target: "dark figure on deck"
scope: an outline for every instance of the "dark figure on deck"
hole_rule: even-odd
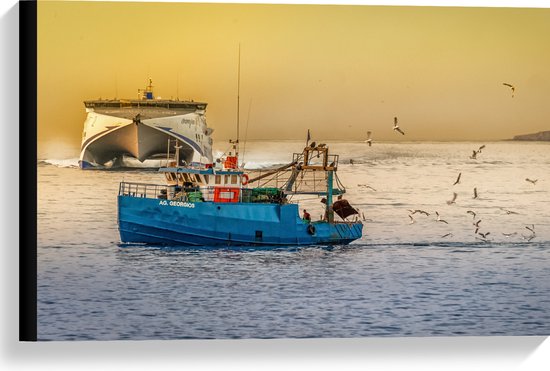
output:
[[[343,199],[342,195],[338,195],[338,199],[333,205],[333,209],[336,214],[337,214],[344,220],[351,215],[358,214],[358,211],[351,206],[347,200]]]
[[[310,215],[306,210],[305,208],[303,211],[303,220],[309,223],[310,221],[311,223],[311,217]]]

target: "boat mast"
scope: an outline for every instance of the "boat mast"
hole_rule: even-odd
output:
[[[183,147],[179,145],[179,143],[178,139],[176,139],[176,143],[174,147],[175,149],[175,155],[176,163],[176,167],[179,167],[180,165],[179,158],[180,152],[179,150]]]
[[[167,152],[166,161],[166,167],[170,166],[169,165],[170,148],[171,140],[169,137],[168,140]]]
[[[235,154],[238,160],[239,144],[239,140],[240,112],[240,44],[239,42],[238,57],[238,76],[237,97],[237,118],[236,122],[237,128],[237,138],[235,144],[236,144],[235,149]]]

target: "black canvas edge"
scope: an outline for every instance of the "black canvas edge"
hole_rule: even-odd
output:
[[[19,341],[37,341],[37,194],[37,52],[37,1],[20,1],[19,6],[19,97],[20,101],[19,112],[20,120],[19,125],[20,131],[19,152],[20,160],[19,179],[20,185],[19,242]]]

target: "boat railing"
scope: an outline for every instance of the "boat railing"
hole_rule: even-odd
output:
[[[166,185],[153,184],[126,182],[121,182],[119,186],[119,196],[141,197],[144,198],[157,198],[161,194],[165,194],[167,187]]]
[[[220,202],[269,203],[287,203],[286,198],[282,190],[273,187],[257,188],[221,187],[184,187],[176,185],[167,185],[127,182],[121,182],[119,186],[119,196],[144,198],[163,199],[172,201],[199,202],[209,201]]]

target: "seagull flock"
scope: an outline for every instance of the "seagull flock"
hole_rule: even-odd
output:
[[[489,236],[492,233],[488,231],[481,231],[482,225],[481,227],[482,218],[477,218],[477,213],[472,210],[467,210],[466,213],[472,216],[472,220],[473,232],[476,239],[485,242],[490,242]],[[525,227],[530,233],[526,235],[521,233],[521,236],[524,240],[529,241],[536,237],[535,226],[532,224],[525,226]],[[426,211],[418,209],[413,210],[408,208],[409,215],[408,216],[410,220],[409,224],[412,224],[416,222],[413,215],[418,213],[427,216],[431,215]],[[450,223],[442,218],[438,211],[435,211],[436,218],[435,222],[446,224]],[[457,192],[454,192],[451,200],[446,201],[447,205],[451,205],[456,204],[458,196]],[[473,154],[470,158],[476,159],[478,154],[486,147],[483,145],[476,150],[473,150]],[[454,186],[461,183],[462,176],[462,172],[459,172],[455,180],[451,185]],[[518,215],[518,212],[510,210],[500,207],[500,210],[504,212],[507,215]],[[509,238],[517,235],[517,231],[512,233],[501,233],[504,237]],[[478,199],[479,195],[478,194],[477,187],[473,187],[473,199]],[[533,179],[525,178],[526,181],[535,185],[538,179]],[[440,237],[443,238],[452,237],[453,233],[446,233]]]
[[[490,241],[487,237],[492,233],[488,232],[480,232],[482,219],[476,219],[477,214],[474,210],[469,210],[465,213],[472,215],[472,224],[474,228],[474,235],[476,239],[486,242]],[[418,214],[428,217],[430,213],[426,211],[418,209],[413,210],[409,209],[408,212],[409,224],[414,224],[416,221],[413,215]],[[531,232],[528,236],[523,234],[521,236],[524,240],[529,241],[536,237],[535,228],[532,224],[524,227]],[[479,156],[485,148],[485,145],[481,145],[479,148],[472,150],[472,153],[469,157],[469,159],[477,160]],[[394,116],[393,130],[401,135],[405,135],[404,131],[398,126],[398,118]],[[446,220],[442,219],[438,211],[435,211],[436,218],[434,222],[445,224],[449,224]],[[451,205],[456,204],[458,196],[457,192],[454,192],[451,200],[446,201],[447,205]],[[370,146],[372,146],[372,132],[368,130],[366,143]],[[459,172],[456,179],[452,185],[454,186],[461,183],[462,172]],[[376,191],[373,187],[365,184],[357,184],[358,187],[371,190]],[[506,215],[519,214],[518,212],[500,208]],[[478,199],[479,195],[477,187],[473,187],[473,199]],[[517,231],[512,233],[502,233],[503,236],[509,238],[517,235]],[[535,186],[538,180],[527,178],[524,180]],[[452,237],[453,233],[446,233],[440,237],[443,238]],[[510,87],[513,95],[515,88],[511,84],[503,83]]]
[[[477,214],[473,210],[469,210],[465,213],[472,215],[472,222],[474,229],[474,234],[476,239],[486,242],[490,241],[487,237],[492,233],[488,232],[480,232],[482,219],[476,219]],[[413,215],[420,214],[427,217],[431,215],[426,211],[418,209],[414,210],[408,209],[409,224],[414,224],[416,221]],[[529,241],[536,237],[535,226],[532,224],[524,227],[531,233],[527,235],[521,234],[521,236],[524,240]],[[472,150],[472,154],[468,158],[476,161],[485,148],[485,145],[481,145],[479,148]],[[405,132],[398,126],[398,118],[394,116],[393,123],[393,131],[405,136]],[[364,142],[371,146],[373,145],[372,131],[367,131],[367,138]],[[456,204],[458,196],[457,192],[454,192],[451,200],[446,201],[447,205],[451,205]],[[449,224],[446,220],[442,219],[438,211],[435,211],[436,218],[435,222],[445,224]],[[516,88],[511,84],[506,82],[502,84],[510,88],[513,99]],[[452,185],[454,186],[461,183],[462,172],[460,172]],[[506,215],[519,214],[518,212],[500,208]],[[479,196],[477,187],[474,187],[472,199],[477,200]],[[525,181],[535,186],[539,179],[534,179],[526,178]],[[370,186],[365,184],[358,184],[358,187],[366,189],[376,190]],[[509,238],[519,234],[516,232],[511,233],[502,233],[503,236]],[[445,238],[453,236],[453,233],[447,233],[440,237]],[[349,163],[353,164],[352,159]]]
[[[398,119],[399,118],[395,117],[394,118],[393,130],[397,133],[401,133],[399,134],[405,135],[405,134],[402,129],[401,130],[398,124]],[[370,148],[371,145],[372,146],[373,141],[372,138],[372,131],[367,131],[367,138],[364,142],[368,144]]]
[[[404,131],[399,127],[398,122],[398,118],[394,116],[394,120],[393,129],[396,133],[401,133],[399,134],[405,135]],[[504,82],[503,85],[508,87],[511,91],[511,95],[513,99],[514,96],[514,92],[515,94],[516,87],[510,83]],[[372,141],[371,134],[372,136],[372,131],[367,131],[367,138],[364,142],[366,143],[370,146],[372,146]],[[474,150],[472,156],[469,158],[476,159],[477,154],[481,153],[481,150],[486,147],[483,144],[478,150]]]

